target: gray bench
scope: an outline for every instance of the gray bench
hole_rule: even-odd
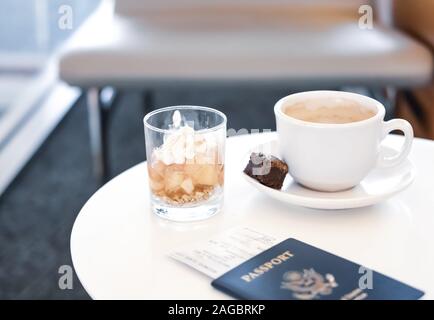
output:
[[[100,177],[106,172],[104,109],[110,102],[100,98],[101,89],[108,86],[121,89],[135,87],[149,91],[159,82],[171,82],[177,85],[190,83],[239,82],[281,82],[290,88],[358,86],[373,88],[408,88],[425,84],[432,78],[432,54],[422,45],[399,31],[376,24],[373,29],[361,29],[358,24],[359,16],[358,9],[361,2],[357,0],[343,1],[324,0],[320,1],[279,0],[219,1],[180,0],[146,1],[123,0],[117,2],[112,10],[112,1],[105,1],[97,14],[78,32],[61,57],[59,68],[60,77],[71,85],[78,86],[87,91],[91,131],[91,141],[95,171]]]

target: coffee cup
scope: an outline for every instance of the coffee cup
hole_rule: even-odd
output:
[[[413,137],[413,129],[408,121],[401,119],[395,119],[388,121],[384,121],[385,109],[381,103],[369,97],[353,93],[337,91],[309,91],[289,95],[279,100],[274,107],[279,144],[280,155],[289,167],[289,173],[296,181],[302,185],[315,190],[333,192],[349,189],[359,184],[369,173],[374,167],[392,167],[398,165],[407,158],[411,148]],[[404,137],[404,142],[399,152],[392,156],[386,155],[381,145],[385,137],[393,130],[403,131]]]

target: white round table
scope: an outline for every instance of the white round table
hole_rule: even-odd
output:
[[[74,266],[81,283],[92,298],[97,299],[224,299],[229,297],[210,286],[211,279],[197,271],[167,256],[170,251],[183,245],[206,240],[235,226],[246,226],[268,234],[286,238],[292,237],[354,261],[425,291],[425,299],[434,298],[434,183],[434,141],[415,139],[410,158],[417,170],[416,180],[409,188],[385,202],[369,207],[348,210],[328,211],[310,209],[283,204],[264,195],[249,185],[242,177],[240,160],[249,149],[258,143],[265,142],[275,137],[275,133],[266,133],[233,137],[228,139],[226,148],[225,203],[222,212],[205,221],[189,223],[177,223],[164,220],[154,215],[149,206],[147,171],[144,163],[137,165],[114,178],[94,194],[82,209],[75,222],[71,237],[71,253]],[[402,141],[400,136],[390,136],[385,143],[397,148]]]

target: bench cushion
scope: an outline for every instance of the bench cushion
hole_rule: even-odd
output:
[[[74,42],[60,59],[60,77],[72,85],[83,86],[103,85],[128,86],[161,80],[195,80],[199,81],[228,80],[245,81],[272,80],[285,81],[290,85],[318,85],[327,84],[338,85],[345,84],[411,86],[426,83],[432,76],[432,54],[423,46],[402,33],[377,26],[371,30],[360,29],[355,19],[339,19],[335,21],[313,21],[276,19],[266,23],[254,23],[252,16],[245,20],[229,18],[225,24],[221,19],[214,23],[211,19],[195,19],[190,25],[185,17],[181,19],[137,20],[115,15],[110,25],[93,40],[89,38],[89,31],[80,30]],[[80,40],[80,33],[86,35],[88,42]]]

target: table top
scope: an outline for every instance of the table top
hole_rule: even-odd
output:
[[[358,263],[425,291],[425,300],[434,298],[434,206],[434,141],[415,139],[410,157],[417,170],[415,181],[408,189],[388,200],[373,206],[356,209],[329,211],[310,209],[283,204],[262,194],[247,183],[242,177],[240,160],[254,145],[276,138],[275,133],[264,133],[229,138],[226,145],[225,202],[222,212],[205,221],[189,223],[179,223],[163,220],[150,211],[146,165],[142,163],[124,172],[109,182],[94,194],[82,209],[75,222],[71,237],[71,253],[74,266],[81,283],[92,298],[97,299],[225,299],[229,297],[210,286],[211,279],[197,271],[174,260],[168,256],[169,252],[185,244],[204,241],[233,227],[246,226],[271,235],[284,238],[295,238]],[[403,139],[399,136],[390,136],[384,141],[387,145],[398,148]]]

